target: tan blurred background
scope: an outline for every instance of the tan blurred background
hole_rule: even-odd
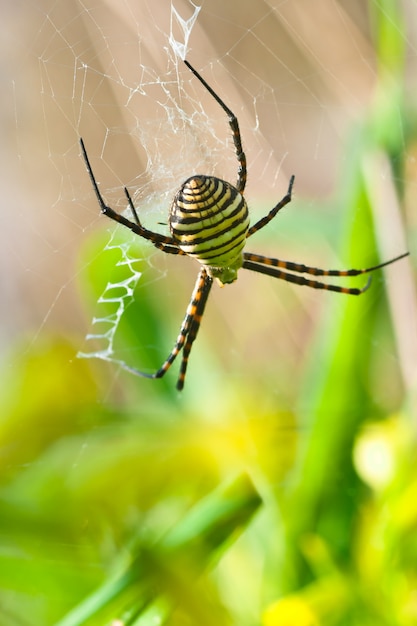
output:
[[[4,2],[1,26],[2,125],[1,162],[3,208],[1,214],[2,351],[20,340],[23,351],[29,349],[47,333],[64,331],[83,336],[89,329],[88,316],[81,312],[77,283],[82,268],[77,262],[80,246],[94,230],[109,227],[101,217],[79,152],[78,136],[84,137],[102,191],[113,208],[125,209],[122,186],[127,184],[135,195],[143,220],[152,226],[166,218],[171,193],[198,165],[234,182],[237,168],[225,116],[174,58],[169,39],[171,33],[180,43],[185,38],[166,0],[76,2],[72,0]],[[361,0],[291,0],[285,3],[277,0],[205,0],[188,41],[188,57],[238,116],[249,166],[247,200],[259,210],[267,211],[285,192],[289,176],[296,173],[296,199],[329,199],[343,173],[347,136],[355,121],[361,118],[375,95],[376,65],[368,3]],[[411,93],[416,67],[417,5],[410,0],[403,1],[410,52],[407,69]],[[306,242],[286,241],[284,233],[279,255],[301,261]],[[320,233],[311,233],[316,262],[329,262],[328,249],[320,251]],[[193,16],[193,6],[187,0],[174,0],[175,9],[186,20]],[[228,299],[244,298],[243,290],[224,295],[223,311],[227,311]],[[326,208],[320,209],[336,220],[338,207]],[[307,309],[318,296],[303,294]],[[274,230],[268,252],[276,250]],[[414,155],[410,154],[410,168],[414,168]]]

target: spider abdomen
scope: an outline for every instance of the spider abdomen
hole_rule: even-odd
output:
[[[237,276],[237,271],[242,263],[242,251],[246,240],[249,223],[248,207],[242,194],[231,184],[218,178],[201,175],[195,175],[184,182],[174,198],[169,217],[169,225],[172,236],[186,254],[195,258],[208,269],[209,273],[223,283],[233,282]]]

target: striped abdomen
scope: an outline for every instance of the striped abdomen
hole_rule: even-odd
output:
[[[231,184],[218,178],[201,175],[197,175],[186,180],[174,198],[169,217],[169,225],[172,236],[186,254],[196,258],[200,263],[207,267],[209,273],[223,283],[233,282],[237,277],[237,270],[242,266],[242,251],[245,244],[249,223],[248,209],[245,199]]]

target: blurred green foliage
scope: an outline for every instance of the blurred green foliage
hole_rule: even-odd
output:
[[[327,297],[322,324],[296,358],[284,347],[278,357],[267,354],[261,373],[256,359],[239,362],[239,374],[222,362],[220,353],[227,345],[203,329],[195,348],[185,391],[178,396],[171,371],[162,381],[145,381],[120,372],[112,364],[75,358],[80,339],[51,336],[22,356],[14,356],[14,367],[2,373],[0,440],[0,612],[2,625],[77,625],[228,624],[278,626],[350,625],[407,626],[417,623],[417,491],[415,391],[402,382],[382,280],[376,277],[372,289],[362,299]],[[402,159],[408,116],[401,87],[405,49],[395,2],[385,1],[372,15],[380,61],[380,87],[368,120],[352,135],[339,203],[345,215],[337,245],[348,265],[377,256],[372,207],[364,179],[364,158],[377,151],[387,154],[400,180],[405,181]],[[130,362],[152,370],[158,366],[172,342],[182,310],[163,306],[167,285],[151,281],[138,289],[119,326],[119,348]],[[81,288],[93,307],[108,280],[121,280],[127,267],[116,267],[117,252],[94,254],[104,246],[100,235],[84,251],[89,274]],[[296,207],[298,217],[294,238],[311,238],[311,208]],[[324,233],[330,225],[314,214],[314,228]],[[288,315],[296,317],[297,304],[289,294]],[[275,301],[264,292],[263,308],[274,309]],[[383,391],[393,380],[394,398]],[[337,238],[333,231],[328,233],[329,247]],[[187,286],[181,285],[181,298],[187,299]],[[255,336],[258,328],[250,323],[249,330]]]

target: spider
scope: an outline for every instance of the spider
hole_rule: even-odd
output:
[[[371,279],[361,288],[349,288],[322,282],[304,276],[355,276],[372,272],[404,258],[408,252],[382,263],[364,269],[326,270],[243,251],[247,239],[264,227],[291,201],[294,177],[290,178],[287,193],[265,216],[250,227],[248,207],[243,195],[247,178],[247,165],[237,118],[200,74],[185,60],[185,64],[227,115],[232,134],[238,166],[236,185],[212,176],[196,174],[187,179],[181,186],[173,199],[168,219],[171,236],[166,236],[152,231],[142,226],[128,189],[124,189],[134,222],[115,211],[105,203],[92,169],[83,140],[79,139],[84,161],[102,213],[111,219],[125,226],[138,235],[148,240],[157,248],[166,253],[194,257],[200,264],[200,271],[175,344],[167,359],[155,373],[150,374],[141,372],[133,368],[126,368],[131,372],[149,378],[160,378],[166,374],[182,349],[182,359],[176,386],[179,391],[183,389],[190,352],[198,332],[206,304],[214,279],[222,286],[235,281],[241,268],[264,274],[300,285],[352,295],[360,295],[368,289]]]

